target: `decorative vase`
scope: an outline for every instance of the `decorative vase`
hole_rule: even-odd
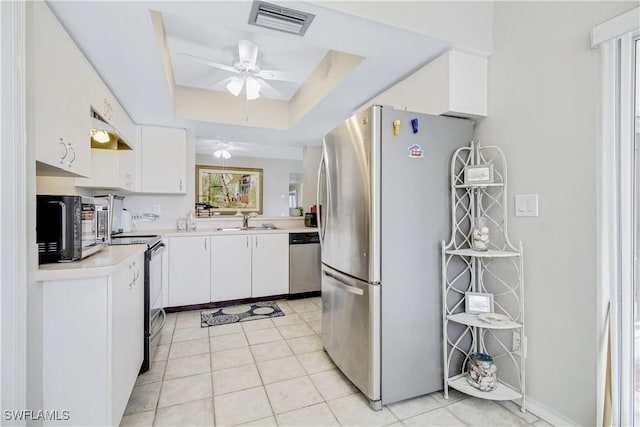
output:
[[[492,359],[488,354],[482,353],[471,353],[467,363],[467,382],[472,386],[482,391],[489,391],[494,390],[497,386],[497,368]]]
[[[489,232],[488,221],[486,217],[478,217],[472,231],[472,248],[477,251],[487,251],[489,244]]]

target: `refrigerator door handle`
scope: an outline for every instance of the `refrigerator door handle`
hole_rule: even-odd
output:
[[[319,234],[321,249],[323,244],[326,230],[326,223],[322,219],[322,199],[320,195],[322,184],[322,176],[324,171],[325,181],[326,181],[328,179],[325,168],[326,168],[325,154],[324,147],[323,150],[318,170],[317,188],[316,194],[317,216],[317,222],[319,230]],[[325,191],[328,193],[329,187],[325,182]],[[325,202],[325,212],[328,207]],[[328,194],[327,195],[326,199],[328,202]]]
[[[351,286],[343,281],[342,279],[330,273],[325,270],[323,274],[329,278],[326,283],[343,290],[356,295],[360,296],[364,295],[364,291],[356,287]]]

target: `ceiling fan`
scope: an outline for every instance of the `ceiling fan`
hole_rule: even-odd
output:
[[[227,71],[237,75],[233,76],[216,83],[212,86],[226,85],[226,89],[235,96],[239,96],[244,86],[247,99],[251,101],[260,97],[260,92],[276,97],[281,94],[265,80],[290,81],[295,81],[290,73],[273,70],[263,70],[256,64],[258,53],[258,46],[247,40],[238,40],[238,56],[239,60],[232,65],[221,64],[207,59],[186,53],[181,53],[205,65]]]
[[[232,151],[247,151],[247,148],[243,147],[240,143],[230,141],[226,141],[214,140],[215,144],[212,148],[213,154],[216,158],[230,159]]]

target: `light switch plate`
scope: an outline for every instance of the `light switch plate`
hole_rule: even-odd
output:
[[[539,215],[538,210],[538,193],[534,194],[525,194],[515,195],[515,216],[531,216],[536,217]]]

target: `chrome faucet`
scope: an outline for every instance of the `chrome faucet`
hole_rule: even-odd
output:
[[[243,214],[243,223],[242,228],[248,229],[248,222],[250,218],[250,215],[246,214]]]

